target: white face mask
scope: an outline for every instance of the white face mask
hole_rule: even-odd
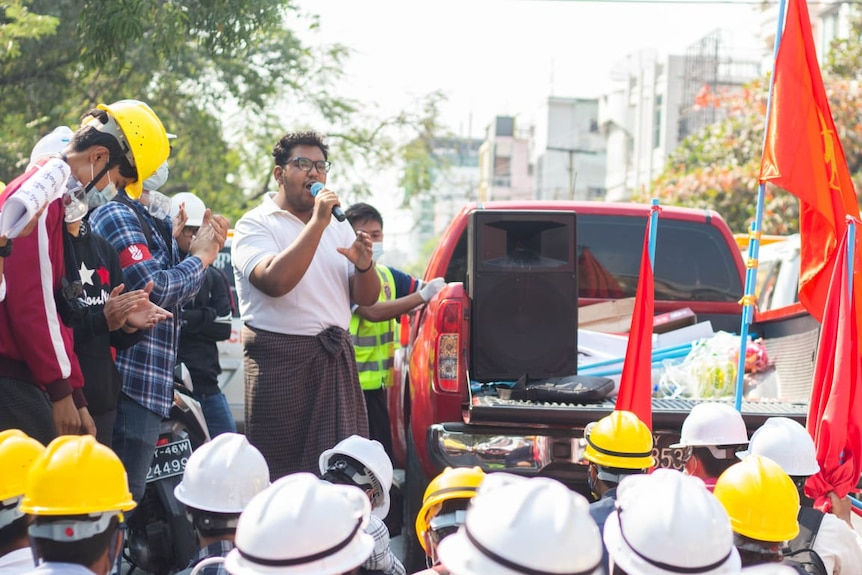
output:
[[[383,254],[384,253],[383,242],[373,242],[372,247],[372,257],[373,261],[378,261]]]
[[[157,170],[156,172],[144,181],[142,188],[153,191],[158,190],[165,185],[169,176],[169,168],[166,160]]]
[[[148,191],[148,212],[156,219],[160,220],[165,218],[170,214],[171,206],[171,199],[167,196],[157,191]]]
[[[63,196],[64,207],[65,211],[63,220],[67,223],[71,223],[79,221],[85,217],[89,211],[87,199],[87,194],[82,187],[76,186],[71,189],[67,189]]]

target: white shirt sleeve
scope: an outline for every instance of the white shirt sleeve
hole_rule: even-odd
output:
[[[826,513],[817,534],[812,547],[821,557],[829,573],[836,575],[853,575],[862,573],[862,539],[856,531],[852,529],[843,521],[831,513]]]
[[[0,274],[0,302],[4,301],[5,300],[6,292],[6,288],[5,279],[4,275]]]

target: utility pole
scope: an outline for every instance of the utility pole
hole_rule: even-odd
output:
[[[567,148],[563,147],[547,146],[546,151],[556,151],[568,153],[568,167],[569,199],[575,199],[575,187],[577,179],[577,173],[575,170],[575,154],[589,154],[594,155],[598,153],[598,151],[578,148]]]

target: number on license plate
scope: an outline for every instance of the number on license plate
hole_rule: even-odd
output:
[[[157,446],[155,448],[152,462],[148,470],[146,478],[147,482],[155,481],[169,477],[182,474],[188,459],[192,451],[191,443],[189,439],[184,439],[179,441]]]

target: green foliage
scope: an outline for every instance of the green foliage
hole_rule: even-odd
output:
[[[755,216],[756,203],[766,110],[768,79],[764,78],[751,83],[742,90],[715,94],[701,104],[719,108],[723,113],[723,119],[686,138],[670,156],[663,171],[655,180],[651,191],[633,195],[634,201],[648,201],[652,197],[658,197],[663,204],[715,209],[720,214],[735,233],[747,233]],[[849,170],[857,188],[862,184],[862,92],[856,82],[826,77],[825,85],[833,116],[845,153]],[[799,206],[796,197],[768,183],[764,197],[762,232],[769,234],[788,234],[798,231]]]
[[[6,0],[1,5],[4,23],[0,27],[0,45],[5,49],[0,54],[0,62],[7,62],[21,55],[20,41],[24,39],[31,39],[53,34],[60,21],[54,17],[32,13],[28,7],[31,2],[27,0]]]
[[[851,20],[849,36],[845,38],[837,38],[832,41],[823,66],[824,72],[835,77],[854,79],[858,79],[862,70],[862,31],[862,11],[856,10],[856,16]]]
[[[7,48],[0,56],[0,127],[5,135],[0,142],[0,180],[8,182],[22,171],[37,139],[61,123],[76,128],[83,113],[97,104],[131,97],[149,102],[169,131],[177,134],[170,163],[171,177],[162,191],[170,195],[184,190],[198,194],[209,206],[235,220],[264,193],[273,189],[271,150],[278,138],[287,131],[312,128],[327,135],[336,168],[330,176],[347,197],[361,198],[369,194],[368,179],[382,167],[391,168],[400,157],[399,142],[415,139],[419,125],[424,133],[435,127],[437,107],[425,107],[381,120],[338,90],[349,49],[340,45],[309,45],[299,38],[313,35],[320,25],[316,17],[300,13],[290,0],[198,0],[178,2],[159,0],[8,0],[2,4],[6,19],[0,20],[0,39]],[[440,95],[431,95],[430,101],[440,102]]]
[[[413,198],[429,194],[434,187],[435,178],[446,172],[449,167],[448,162],[445,158],[435,153],[435,142],[445,135],[445,130],[439,125],[439,108],[445,97],[440,92],[430,95],[422,102],[420,116],[415,124],[417,131],[414,138],[401,148],[400,160],[403,164],[403,169],[399,184],[404,192],[402,206],[407,207]]]
[[[425,241],[421,247],[420,252],[417,259],[399,269],[415,277],[421,278],[423,277],[429,260],[439,241],[439,237],[434,237]]]

